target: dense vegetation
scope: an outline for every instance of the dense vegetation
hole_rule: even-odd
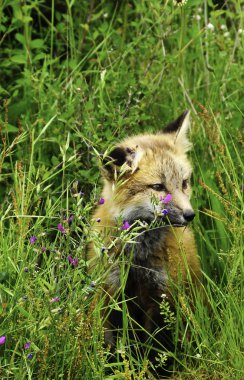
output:
[[[184,1],[134,0],[49,1],[37,0],[27,1],[3,0],[0,5],[0,98],[0,312],[0,379],[147,379],[148,358],[134,356],[128,348],[128,337],[124,334],[113,357],[104,345],[101,315],[102,302],[97,295],[102,279],[102,273],[94,278],[87,274],[86,247],[90,240],[100,239],[91,232],[91,213],[98,202],[100,189],[99,158],[124,136],[146,131],[157,131],[187,108],[191,109],[192,119],[191,139],[194,145],[191,155],[194,170],[192,203],[198,215],[193,224],[204,273],[206,293],[210,307],[208,312],[199,301],[194,315],[182,297],[176,317],[168,314],[181,340],[182,351],[171,369],[174,379],[242,379],[243,361],[241,346],[244,319],[241,304],[243,268],[243,232],[242,228],[243,192],[243,164],[240,153],[243,142],[241,132],[243,97],[243,67],[244,48],[243,3],[239,0],[215,4],[211,1],[190,0],[181,6],[175,5]],[[174,353],[166,352],[162,347],[158,364]],[[187,321],[187,333],[180,322],[182,313]],[[167,314],[167,305],[162,304],[162,314]]]

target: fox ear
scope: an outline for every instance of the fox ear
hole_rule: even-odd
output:
[[[178,118],[169,124],[164,128],[163,133],[171,134],[174,139],[174,143],[185,152],[189,151],[190,150],[192,145],[187,136],[187,133],[189,129],[190,125],[190,110],[186,110],[185,112],[181,114]]]
[[[138,164],[141,154],[138,149],[138,146],[134,149],[127,147],[126,148],[122,147],[115,147],[103,160],[103,164],[102,169],[104,176],[109,179],[114,178],[116,172],[122,172],[121,168],[124,164],[124,169],[123,173],[129,172],[132,173],[138,168]]]

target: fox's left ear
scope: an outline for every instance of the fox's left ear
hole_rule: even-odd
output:
[[[190,150],[192,145],[187,136],[190,125],[190,110],[186,110],[185,112],[181,114],[178,118],[169,124],[163,129],[163,133],[166,133],[171,135],[174,140],[174,143],[185,152],[189,151]]]
[[[139,160],[140,162],[143,153],[138,145],[133,148],[127,146],[119,145],[112,150],[107,156],[103,157],[102,164],[102,170],[103,176],[109,180],[115,179],[117,172],[126,176],[133,174],[138,168]]]

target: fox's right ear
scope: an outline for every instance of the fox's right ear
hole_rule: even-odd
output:
[[[181,114],[178,118],[169,124],[163,129],[163,133],[166,133],[170,135],[174,140],[175,145],[176,145],[185,152],[186,152],[190,149],[192,145],[188,138],[188,133],[190,126],[190,112],[191,111],[187,110]]]
[[[134,149],[127,147],[118,146],[113,149],[108,155],[103,158],[102,163],[102,172],[105,178],[110,180],[115,178],[117,173],[129,173],[127,172],[133,173],[137,169],[139,160],[141,156],[140,151],[138,151],[138,146]]]

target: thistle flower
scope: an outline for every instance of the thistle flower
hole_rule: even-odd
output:
[[[50,300],[50,303],[58,302],[60,298],[61,297],[57,296],[55,297]]]
[[[58,229],[61,233],[65,233],[66,231],[62,224],[60,222],[57,227]]]
[[[72,215],[68,218],[67,218],[66,214],[63,218],[63,219],[66,223],[71,224],[74,219],[74,215]]]
[[[105,199],[102,197],[101,197],[98,202],[99,205],[103,205],[105,203]]]
[[[122,230],[126,230],[130,228],[130,225],[128,221],[124,221],[122,226]]]
[[[1,345],[5,344],[6,340],[6,336],[1,336],[0,339],[0,345]]]
[[[170,194],[168,194],[164,199],[161,195],[160,197],[160,201],[165,204],[169,203],[172,199],[172,195]]]
[[[33,244],[37,241],[37,237],[33,235],[34,236],[31,236],[29,240],[31,245],[32,244]]]
[[[74,219],[74,215],[71,215],[68,219],[68,223],[71,224]]]
[[[69,254],[68,259],[69,261],[72,266],[75,267],[78,265],[78,259],[76,258],[72,258],[71,254],[70,256]]]
[[[29,340],[24,346],[25,351],[26,350],[29,349],[29,348],[31,344],[31,343]]]
[[[78,264],[78,259],[76,258],[75,258],[72,260],[72,264],[75,268]]]

